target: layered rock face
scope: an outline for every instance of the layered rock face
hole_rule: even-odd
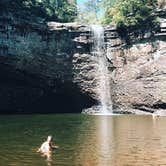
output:
[[[118,38],[115,30],[111,28],[107,27],[106,37],[107,39],[107,56],[110,63],[110,69],[112,72],[112,95],[114,106],[114,108],[125,108],[127,109],[132,108],[153,113],[158,109],[166,109],[166,34],[164,30],[166,26],[164,26],[164,17],[161,24],[161,32],[157,33],[154,37],[147,37],[143,40],[138,41],[129,45],[127,45]]]
[[[44,113],[55,112],[80,112],[85,108],[90,107],[95,104],[98,99],[96,91],[97,83],[96,69],[97,65],[96,58],[90,53],[92,44],[90,28],[73,23],[65,24],[61,24],[53,22],[45,23],[40,19],[33,22],[16,18],[9,14],[5,14],[0,16],[0,113],[29,113],[40,112]],[[157,33],[154,37],[147,37],[143,40],[135,42],[130,45],[125,44],[119,37],[116,29],[110,26],[105,27],[105,41],[107,49],[106,55],[108,60],[110,73],[111,91],[114,109],[119,108],[125,109],[134,108],[150,112],[154,112],[158,109],[166,109],[166,51],[165,16],[162,11],[163,16],[161,26],[161,32]]]
[[[81,88],[73,81],[76,72],[73,65],[74,55],[78,54],[81,56],[89,53],[89,46],[87,43],[87,39],[86,34],[89,33],[85,27],[74,24],[59,24],[50,22],[47,25],[39,20],[34,22],[30,22],[27,20],[22,20],[12,17],[12,15],[5,13],[0,19],[0,93],[0,107],[1,113],[11,113],[15,112],[22,113],[43,112],[41,113],[56,112],[81,112],[82,109],[91,106],[95,101],[86,93],[82,92]]]

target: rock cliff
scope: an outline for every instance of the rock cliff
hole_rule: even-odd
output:
[[[24,20],[13,17],[11,13],[6,13],[1,15],[0,20],[0,107],[1,113],[27,113],[40,112],[44,113],[55,112],[81,112],[82,109],[90,106],[95,103],[95,100],[91,98],[88,94],[83,92],[79,86],[73,81],[75,73],[73,62],[74,60],[74,55],[78,54],[81,56],[84,54],[89,53],[89,46],[87,43],[87,29],[83,26],[72,23],[65,24],[61,24],[50,22],[46,24],[39,19],[32,22],[26,19]]]
[[[0,106],[0,113],[29,113],[40,112],[44,113],[55,112],[81,112],[82,109],[90,107],[97,103],[98,97],[95,92],[97,83],[95,77],[96,64],[95,59],[90,52],[92,43],[91,38],[90,28],[74,23],[63,24],[52,22],[45,23],[42,19],[37,19],[30,22],[28,19],[22,20],[23,19],[13,17],[11,13],[5,13],[0,15]],[[137,109],[148,112],[154,112],[157,110],[166,108],[166,38],[166,33],[165,16],[164,11],[157,11],[162,15],[160,31],[153,36],[146,35],[144,39],[133,42],[129,45],[120,39],[114,27],[110,26],[105,27],[105,41],[107,50],[106,55],[108,60],[110,73],[111,91],[113,102],[113,108],[126,110],[133,109]]]
[[[114,106],[114,108],[123,108],[129,109],[131,108],[153,113],[159,109],[166,109],[166,56],[166,31],[165,16],[163,13],[161,20],[161,25],[160,31],[153,36],[146,35],[144,39],[137,40],[128,45],[117,37],[118,35],[115,30],[108,27],[106,28],[107,50],[107,57],[110,63],[110,69],[112,72],[112,95]]]

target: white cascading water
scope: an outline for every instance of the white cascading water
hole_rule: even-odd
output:
[[[99,101],[101,105],[101,113],[106,114],[112,113],[112,103],[111,96],[110,81],[108,69],[108,66],[106,56],[104,40],[104,29],[102,26],[98,25],[93,25],[91,26],[92,32],[92,37],[93,41],[92,52],[93,56],[95,56],[97,60],[97,69],[96,73],[97,87],[97,93],[99,97]]]

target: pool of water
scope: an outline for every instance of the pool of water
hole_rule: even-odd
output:
[[[152,116],[121,115],[119,116],[92,116],[76,114],[61,114],[57,115],[24,115],[0,116],[0,166],[68,166],[123,166],[127,165],[131,166],[136,165],[136,166],[153,165],[166,165],[166,118],[160,117],[152,118]],[[48,160],[40,154],[36,152],[36,150],[46,138],[48,135],[52,135],[54,139],[55,144],[59,145],[59,149],[54,150],[52,153],[51,159]]]

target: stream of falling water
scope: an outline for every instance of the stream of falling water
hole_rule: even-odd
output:
[[[99,96],[99,100],[101,107],[101,113],[105,114],[112,113],[112,103],[111,96],[110,81],[108,69],[108,65],[107,63],[105,47],[104,40],[104,29],[102,26],[98,25],[91,25],[93,44],[92,49],[92,53],[97,59],[97,70],[95,74],[96,74],[97,86],[97,95]]]

